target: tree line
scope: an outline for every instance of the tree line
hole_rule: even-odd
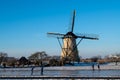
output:
[[[7,53],[1,52],[0,53],[0,66],[7,67],[23,67],[38,66],[42,66],[40,65],[49,66],[61,66],[67,63],[70,64],[72,64],[68,61],[62,60],[61,61],[60,56],[50,56],[44,51],[40,51],[42,52],[36,52],[32,54],[28,57],[27,58],[23,56],[18,59],[13,57],[9,57]],[[83,59],[81,57],[79,61],[82,62],[97,62],[101,63],[108,62],[115,62],[117,66],[118,61],[119,63],[120,61],[120,53],[118,53],[110,57],[109,56],[105,56],[105,57],[103,60],[101,56],[96,56],[89,58]]]

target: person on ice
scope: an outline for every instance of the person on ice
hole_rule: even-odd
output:
[[[100,70],[100,64],[98,62],[97,68],[98,66],[98,70]]]
[[[41,75],[43,75],[43,67],[44,67],[41,61]]]
[[[94,64],[92,64],[92,68],[94,72]]]
[[[31,69],[31,75],[33,75],[33,71],[35,67],[33,66]]]

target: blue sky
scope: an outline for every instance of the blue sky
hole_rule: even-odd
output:
[[[85,57],[90,57],[99,55],[104,56],[109,54],[118,53],[120,52],[120,44],[119,46],[120,40],[120,36],[119,38],[120,30],[120,4],[119,6],[120,2],[119,0],[0,0],[0,52],[4,52],[8,53],[8,56],[12,56],[17,57],[25,56],[27,57],[31,55],[33,53],[37,51],[45,51],[49,55],[60,55],[61,49],[58,43],[56,38],[53,38],[47,37],[47,32],[53,32],[66,33],[71,25],[70,26],[71,22],[72,12],[75,8],[76,12],[75,24],[74,33],[79,33],[98,34],[100,39],[96,41],[92,40],[83,40],[78,47],[79,53],[80,56]]]

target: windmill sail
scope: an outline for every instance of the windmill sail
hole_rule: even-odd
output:
[[[47,33],[47,36],[52,37],[60,38],[64,38],[64,35],[66,34],[56,33],[51,33],[53,32],[49,33],[51,32]]]
[[[98,40],[98,38],[99,40],[98,35],[94,34],[76,34],[77,36],[77,38],[90,39],[94,40]]]
[[[72,25],[71,32],[73,32],[75,19],[75,11],[74,9],[72,21]]]

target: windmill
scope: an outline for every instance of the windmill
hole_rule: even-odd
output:
[[[61,54],[61,58],[62,60],[75,61],[79,61],[79,58],[78,51],[77,47],[83,39],[85,39],[98,40],[98,39],[97,35],[83,34],[78,34],[78,35],[74,33],[73,32],[74,28],[75,16],[75,11],[74,9],[73,14],[72,21],[71,30],[69,31],[65,34],[57,33],[53,33],[51,32],[47,33],[48,36],[55,37],[57,38],[61,48],[62,49]],[[60,39],[62,39],[63,46],[62,44],[61,44]],[[76,43],[76,39],[81,39],[77,42]]]

